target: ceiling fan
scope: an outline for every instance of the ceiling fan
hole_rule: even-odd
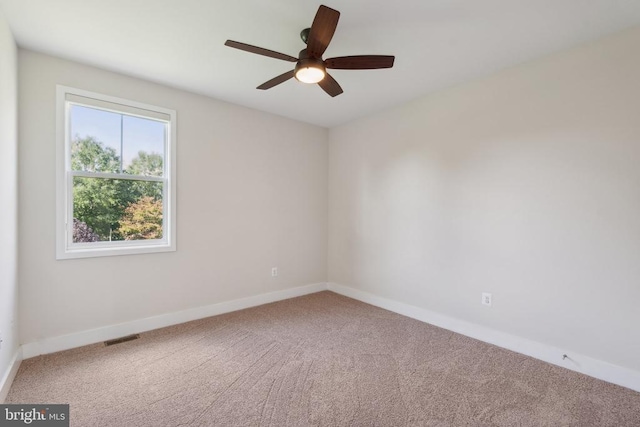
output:
[[[280,75],[264,83],[256,88],[263,90],[269,89],[294,77],[301,82],[312,84],[316,83],[332,98],[344,92],[335,79],[327,73],[327,69],[359,70],[389,68],[393,66],[395,57],[384,55],[364,55],[337,57],[323,60],[322,56],[327,48],[334,34],[341,13],[322,4],[318,10],[311,27],[301,31],[300,36],[307,45],[305,49],[301,50],[298,58],[270,50],[231,40],[225,42],[226,46],[269,57],[296,63],[295,68]]]

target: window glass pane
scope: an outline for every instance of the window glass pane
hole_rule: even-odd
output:
[[[70,108],[71,163],[72,170],[82,171],[119,173],[121,166],[121,143],[120,139],[121,129],[121,114],[72,104]]]
[[[73,177],[73,243],[109,241],[163,239],[163,206],[162,197],[163,183],[151,181],[121,180],[98,178]]]
[[[163,176],[166,123],[138,117],[123,115],[123,168],[125,173],[148,176]]]

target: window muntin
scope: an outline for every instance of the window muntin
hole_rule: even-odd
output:
[[[69,88],[59,87],[59,113],[62,109],[64,132],[59,147],[62,151],[63,171],[58,174],[64,185],[59,185],[58,206],[59,230],[57,255],[59,259],[175,250],[175,199],[173,178],[175,174],[175,111]]]

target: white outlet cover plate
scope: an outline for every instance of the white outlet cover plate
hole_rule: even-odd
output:
[[[482,304],[484,305],[491,306],[492,304],[492,294],[490,293],[482,293]]]

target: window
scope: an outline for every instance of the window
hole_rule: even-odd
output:
[[[57,198],[57,259],[90,257],[171,251],[175,251],[175,111],[58,85],[57,91],[58,133]]]

